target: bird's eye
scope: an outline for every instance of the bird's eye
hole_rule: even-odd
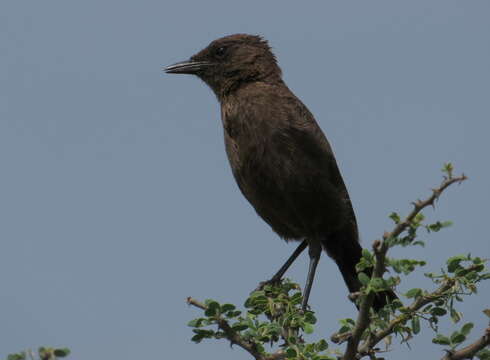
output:
[[[215,52],[216,56],[221,57],[223,57],[225,55],[226,51],[226,47],[220,47],[215,50]]]

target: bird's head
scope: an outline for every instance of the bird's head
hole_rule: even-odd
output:
[[[281,79],[281,71],[271,50],[266,40],[258,36],[243,34],[235,34],[215,40],[188,60],[174,64],[165,68],[164,71],[168,73],[196,75],[209,85],[218,97],[222,97],[242,84],[257,81],[276,81]]]

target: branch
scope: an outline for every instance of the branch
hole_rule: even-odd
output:
[[[358,351],[358,346],[364,332],[369,325],[370,316],[369,315],[376,293],[371,291],[364,299],[360,305],[358,316],[356,321],[356,325],[348,342],[346,350],[342,359],[345,360],[350,360],[354,359]],[[373,245],[373,249],[376,257],[376,262],[372,277],[373,278],[380,278],[383,276],[385,269],[385,259],[388,248],[387,244],[383,241],[376,240]]]
[[[446,188],[455,183],[460,183],[466,180],[468,178],[463,174],[458,177],[446,177],[439,187],[440,188],[432,189],[432,195],[425,200],[418,200],[413,203],[414,207],[413,209],[405,219],[404,221],[398,223],[395,227],[392,232],[383,234],[383,240],[396,237],[408,228],[418,213],[426,207],[430,205],[434,206],[435,202]]]
[[[409,319],[411,317],[404,314],[393,320],[387,328],[369,337],[364,343],[361,348],[358,348],[363,334],[369,325],[370,316],[370,311],[375,296],[375,292],[369,292],[361,303],[355,327],[352,332],[352,336],[348,340],[347,348],[341,360],[355,360],[358,353],[360,356],[368,355],[372,352],[372,348],[382,339],[393,332],[396,325]],[[414,207],[407,217],[396,225],[393,231],[385,233],[382,241],[376,240],[373,244],[373,248],[376,258],[375,268],[371,278],[381,278],[385,271],[385,264],[386,254],[389,248],[387,240],[398,236],[404,231],[408,229],[417,215],[426,207],[430,205],[434,206],[435,202],[446,188],[455,183],[460,183],[468,178],[464,174],[458,177],[453,177],[449,171],[448,175],[437,189],[433,189],[430,197],[423,201],[419,200],[413,203]],[[434,299],[431,297],[424,296],[417,299],[409,309],[415,311]],[[448,281],[435,292],[430,295],[440,296],[454,284]],[[438,294],[439,290],[442,293]]]
[[[231,345],[235,344],[242,348],[253,356],[257,360],[282,360],[286,358],[286,354],[282,351],[277,351],[277,352],[267,356],[260,353],[257,349],[254,343],[252,343],[246,340],[237,332],[230,326],[227,320],[220,316],[217,316],[216,319],[218,327],[225,333],[226,338],[230,341]],[[207,306],[189,296],[186,301],[188,305],[192,305],[205,311],[207,310]]]
[[[472,359],[476,353],[480,350],[484,349],[485,347],[490,345],[490,327],[485,329],[485,334],[473,343],[459,350],[455,351],[447,351],[447,354],[441,360],[455,360]]]
[[[396,326],[405,323],[413,317],[413,314],[426,305],[445,295],[445,292],[449,290],[454,284],[454,280],[450,279],[433,292],[424,296],[418,298],[408,307],[408,311],[392,320],[386,328],[375,333],[365,342],[362,345],[357,351],[361,354],[368,354],[374,346],[387,336],[393,333]]]

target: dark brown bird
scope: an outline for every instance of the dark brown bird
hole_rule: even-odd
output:
[[[362,249],[359,244],[357,223],[348,193],[339,170],[332,150],[325,136],[307,107],[291,92],[282,79],[281,71],[267,42],[259,36],[237,34],[218,39],[186,61],[166,67],[166,73],[194,74],[203,80],[214,92],[220,103],[226,150],[233,174],[241,191],[259,215],[282,239],[301,241],[299,247],[270,281],[277,281],[305,248],[309,249],[310,262],[302,309],[306,308],[313,280],[322,249],[336,262],[350,292],[357,292],[361,287],[355,267],[361,258]],[[378,294],[374,306],[377,310],[386,304],[386,297]]]

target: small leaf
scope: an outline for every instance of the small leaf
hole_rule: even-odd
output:
[[[460,262],[465,260],[468,258],[464,255],[458,255],[450,258],[446,261],[447,265],[448,272],[452,273],[454,272],[461,267],[460,264]]]
[[[289,348],[286,351],[286,357],[289,358],[295,358],[297,355],[297,353],[295,349]]]
[[[306,334],[310,334],[314,332],[314,326],[312,324],[306,323],[305,323],[303,327]]]
[[[433,343],[443,345],[449,345],[450,343],[450,342],[449,338],[441,334],[436,334],[438,335],[434,338],[432,340]]]
[[[363,247],[362,253],[362,257],[369,261],[372,261],[373,260],[373,256],[370,252],[370,251],[364,248]]]
[[[474,324],[472,323],[467,323],[461,328],[460,332],[464,335],[467,336],[471,331],[474,326]]]
[[[232,329],[238,332],[245,330],[249,327],[247,324],[241,323],[236,324],[232,325]]]
[[[70,354],[70,350],[67,348],[59,348],[54,350],[54,355],[57,357],[65,357],[69,355]]]
[[[392,212],[389,216],[395,223],[396,224],[400,223],[401,220],[399,215],[395,212]]]
[[[345,326],[345,325],[341,327],[338,332],[340,334],[342,334],[351,330],[351,329],[349,326]]]
[[[454,332],[451,336],[451,343],[454,344],[459,344],[465,341],[467,337],[459,332]]]
[[[414,334],[418,334],[420,331],[420,319],[418,317],[414,317],[412,320],[412,330]]]
[[[483,349],[479,351],[474,355],[479,359],[482,360],[490,360],[490,349]]]
[[[25,360],[25,353],[23,352],[24,353],[9,354],[7,358],[7,360]]]
[[[410,290],[404,295],[408,298],[415,298],[419,297],[422,293],[422,289],[418,288],[414,288]]]
[[[197,334],[195,335],[191,338],[191,342],[192,341],[196,343],[200,343],[202,341],[203,337],[201,335]]]
[[[436,307],[431,310],[432,315],[437,316],[444,316],[447,312],[444,308],[438,307]]]
[[[366,286],[369,282],[370,278],[364,273],[362,272],[358,274],[359,281],[360,281],[362,285]]]
[[[187,325],[190,327],[198,327],[202,326],[202,324],[205,319],[203,318],[197,318],[190,321],[189,321]]]
[[[317,321],[316,317],[315,317],[313,312],[309,311],[307,312],[306,313],[304,318],[306,323],[315,324]]]
[[[316,343],[315,347],[316,351],[321,352],[321,351],[325,351],[328,347],[328,343],[323,339]]]
[[[483,260],[479,257],[475,257],[473,260],[473,264],[475,264],[475,265],[483,263]]]
[[[213,307],[214,308],[209,307],[211,308],[206,309],[204,313],[207,317],[212,317],[216,315],[217,313],[217,308]]]
[[[236,306],[232,304],[226,303],[221,306],[221,312],[224,313],[228,312],[229,311],[235,310]]]
[[[295,292],[290,298],[291,303],[296,304],[300,304],[302,300],[302,296],[301,292]]]

